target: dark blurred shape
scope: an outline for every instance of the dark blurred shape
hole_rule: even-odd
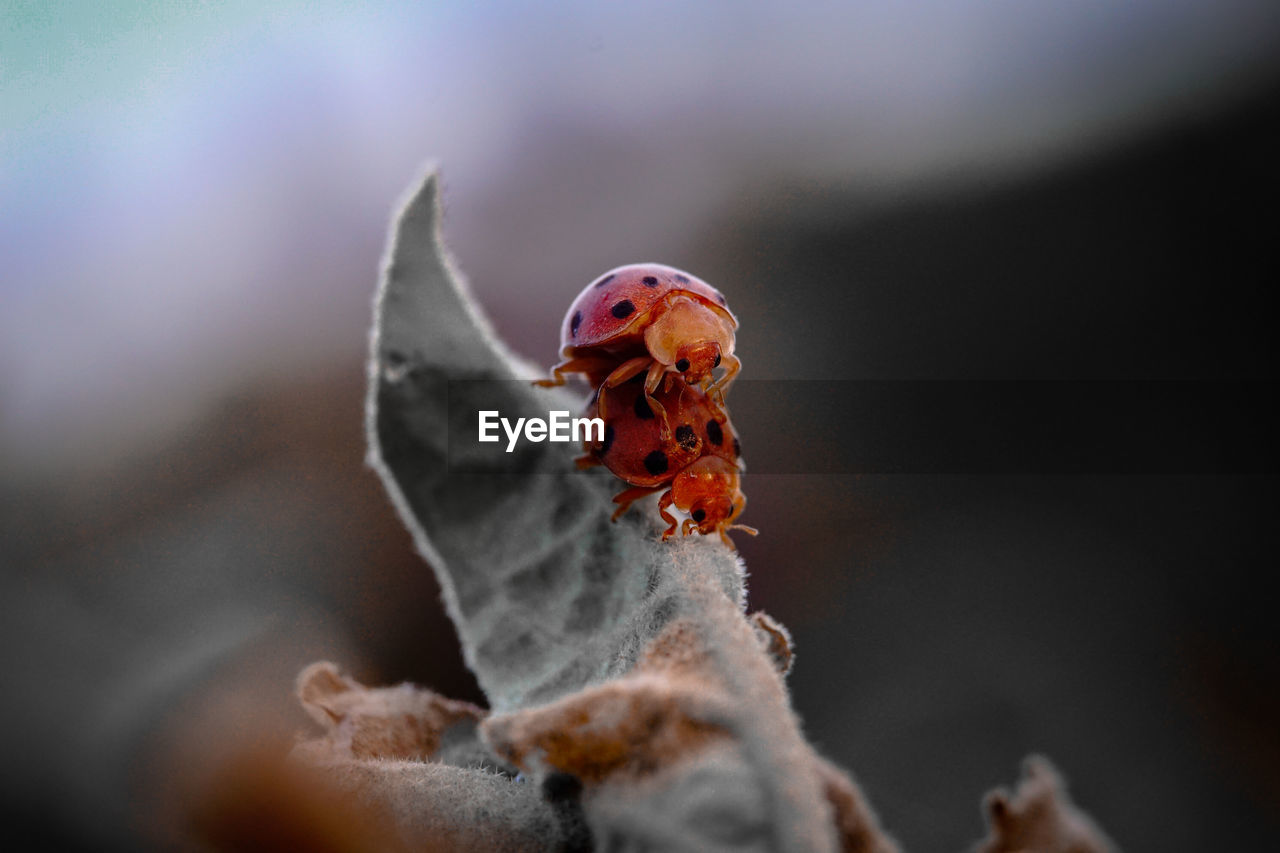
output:
[[[431,573],[418,557],[374,475],[363,467],[363,375],[356,364],[347,375],[246,390],[179,439],[129,463],[19,492],[6,484],[6,592],[0,603],[0,638],[14,656],[5,663],[17,693],[3,708],[9,769],[0,779],[6,801],[24,804],[24,823],[35,831],[49,825],[74,845],[136,848],[142,839],[181,838],[184,810],[215,782],[224,760],[244,750],[277,750],[306,725],[289,687],[300,668],[319,657],[338,658],[373,682],[390,682],[411,675],[462,696],[483,700],[461,661]]]
[[[992,785],[1027,752],[1041,751],[1061,765],[1079,802],[1124,848],[1213,849],[1225,837],[1243,848],[1276,846],[1278,764],[1267,760],[1274,738],[1260,729],[1280,697],[1272,660],[1280,641],[1266,587],[1275,559],[1268,534],[1277,510],[1276,481],[1266,462],[1240,476],[769,476],[749,469],[757,450],[808,440],[794,429],[800,399],[780,400],[759,424],[735,408],[749,466],[745,520],[762,531],[740,547],[752,572],[752,602],[780,618],[796,637],[795,697],[816,742],[856,773],[890,829],[911,849],[957,849],[981,834],[970,791]],[[1274,395],[1272,283],[1280,278],[1273,237],[1280,186],[1280,91],[1274,85],[1253,97],[1172,123],[1107,154],[1040,173],[968,182],[877,210],[852,187],[785,185],[742,199],[743,220],[725,227],[687,267],[698,271],[726,258],[729,272],[707,277],[732,296],[745,375],[856,379],[1250,380],[1260,408]],[[841,400],[815,400],[825,417],[814,452],[829,456],[832,471],[850,470],[858,435],[841,440]],[[1214,433],[1226,457],[1252,446],[1275,459],[1257,423]],[[910,426],[926,435],[958,426],[939,417]]]
[[[1280,167],[1274,154],[1280,144],[1280,91],[1273,84],[1243,102],[1207,106],[1109,150],[1040,170],[997,176],[956,173],[951,189],[940,184],[888,199],[878,192],[839,182],[763,185],[732,206],[745,213],[703,244],[694,269],[712,268],[742,321],[737,343],[751,369],[743,378],[998,379],[1274,379],[1275,336],[1267,306],[1277,271],[1274,210]]]

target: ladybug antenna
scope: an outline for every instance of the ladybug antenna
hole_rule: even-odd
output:
[[[746,525],[736,524],[725,529],[730,530],[739,530],[749,535],[754,536],[758,536],[758,529]]]

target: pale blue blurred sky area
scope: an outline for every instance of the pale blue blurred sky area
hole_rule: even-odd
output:
[[[394,5],[354,3],[4,3],[0,11],[0,447],[29,462],[85,451],[84,436],[128,446],[240,384],[359,361],[378,256],[392,204],[428,158],[444,165],[451,245],[501,327],[526,322],[553,335],[568,295],[599,270],[626,261],[671,256],[750,187],[789,181],[840,181],[874,196],[978,174],[1033,168],[1090,151],[1160,119],[1245,93],[1277,52],[1280,6],[1263,0],[888,2],[858,3],[451,3]]]

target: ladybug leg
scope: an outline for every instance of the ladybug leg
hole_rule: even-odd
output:
[[[726,369],[725,375],[710,386],[709,393],[718,396],[712,397],[723,405],[723,396],[730,384],[741,369],[741,362],[735,355],[725,355],[721,360]]]
[[[566,374],[578,373],[587,374],[602,368],[605,364],[601,359],[590,357],[577,357],[564,360],[551,368],[551,378],[532,381],[534,386],[545,387],[563,386],[566,382]]]
[[[713,419],[723,427],[729,422],[729,417],[726,410],[723,398],[723,394],[718,389],[714,389],[708,394],[708,398]]]
[[[633,502],[662,489],[664,485],[654,487],[633,487],[625,490],[614,497],[613,502],[619,504],[610,520],[615,521],[625,513]]]
[[[663,441],[670,440],[671,431],[668,417],[664,407],[652,394],[658,387],[666,370],[666,366],[655,359],[647,372],[645,384],[645,397],[650,409],[660,417],[662,425],[660,435]]]
[[[663,534],[663,542],[671,537],[677,529],[678,521],[666,511],[673,504],[673,492],[669,490],[659,499],[659,513],[663,520],[670,525]]]
[[[649,367],[653,360],[649,355],[630,358],[621,364],[608,375],[602,384],[602,388],[613,388],[626,382]]]
[[[653,360],[648,356],[640,356],[625,361],[609,374],[603,382],[597,392],[597,416],[602,419],[606,419],[606,396],[602,391],[623,384],[647,368]]]
[[[690,518],[684,520],[681,530],[683,536],[688,536],[697,524]]]
[[[759,532],[754,528],[749,526],[736,524],[723,526],[718,529],[723,542],[735,551],[736,547],[733,542],[729,537],[727,531],[730,530],[740,530],[751,536],[756,536]]]
[[[602,464],[592,452],[588,451],[574,459],[575,466],[582,471]]]

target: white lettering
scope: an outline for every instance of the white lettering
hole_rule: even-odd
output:
[[[487,410],[483,411],[479,411],[479,431],[478,440],[481,442],[495,442],[499,441],[499,436],[495,434],[491,435],[490,430],[496,429],[499,424],[492,419],[500,414],[495,410]]]
[[[568,410],[549,411],[549,420],[538,418],[517,418],[513,423],[495,410],[480,410],[478,414],[478,441],[488,443],[502,441],[497,429],[500,424],[507,438],[506,452],[513,452],[522,435],[526,440],[537,443],[545,441],[560,442],[578,441],[603,442],[607,427],[601,418],[571,418]]]
[[[511,426],[507,418],[501,418],[501,422],[509,440],[508,446],[505,452],[512,453],[518,440],[521,428],[525,421],[524,417],[517,419],[514,429]]]
[[[589,442],[593,441],[604,442],[605,424],[601,418],[577,418],[572,421],[572,440],[576,442],[585,440]],[[580,438],[580,427],[586,434],[585,439]],[[593,432],[598,434],[598,438],[593,436]]]
[[[550,433],[548,437],[548,441],[559,442],[566,442],[570,440],[567,431],[570,425],[569,420],[570,411],[553,411],[549,413],[550,417]]]

